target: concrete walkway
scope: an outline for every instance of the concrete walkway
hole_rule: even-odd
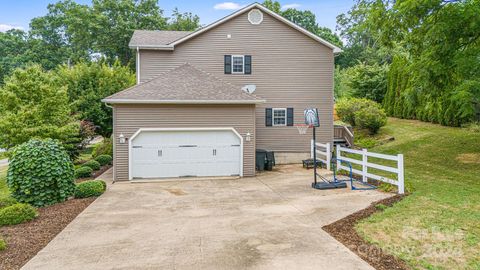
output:
[[[108,191],[94,202],[28,263],[22,269],[319,269],[374,269],[321,229],[325,225],[366,207],[372,202],[389,196],[376,191],[352,191],[348,189],[324,191],[310,189],[312,171],[302,170],[300,165],[285,165],[273,172],[263,173],[254,178],[246,178],[235,180],[216,180],[145,183],[116,183],[108,186]],[[108,173],[101,178],[107,179]]]
[[[8,163],[8,159],[1,159],[0,162],[0,169],[8,166],[9,162]]]

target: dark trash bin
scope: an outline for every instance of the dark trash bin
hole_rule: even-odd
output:
[[[275,156],[273,151],[267,151],[266,155],[267,163],[269,163],[270,162],[272,167],[276,165],[275,162]]]
[[[265,166],[267,158],[267,151],[262,149],[256,149],[255,162],[256,169],[259,171],[261,171],[265,170]]]

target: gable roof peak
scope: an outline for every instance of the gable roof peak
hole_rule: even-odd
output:
[[[257,8],[278,20],[322,44],[333,50],[333,53],[340,53],[342,50],[335,45],[314,34],[300,26],[294,23],[280,15],[270,10],[257,2],[255,2],[242,8],[221,19],[218,20],[208,25],[190,33],[171,42],[166,44],[158,44],[158,46],[154,46],[153,44],[147,44],[144,46],[137,44],[133,44],[130,41],[129,47],[133,49],[137,49],[141,48],[146,49],[173,50],[175,46],[207,31],[248,11],[254,8]]]

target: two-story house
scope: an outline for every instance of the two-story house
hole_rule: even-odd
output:
[[[337,47],[258,4],[254,3],[194,32],[172,31],[135,31],[129,45],[136,53],[137,85],[108,97],[102,100],[113,107],[114,129],[114,179],[119,181],[146,178],[161,178],[195,176],[255,176],[255,148],[274,150],[278,162],[298,162],[309,156],[311,135],[300,135],[294,125],[304,123],[304,108],[318,108],[320,127],[316,129],[317,139],[322,142],[333,142],[333,89],[334,53],[341,51]]]

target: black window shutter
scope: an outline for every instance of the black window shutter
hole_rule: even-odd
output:
[[[232,56],[230,55],[224,55],[224,73],[227,74],[231,74],[232,70]]]
[[[287,108],[287,126],[293,126],[294,120],[294,113],[293,108]]]
[[[252,72],[252,65],[251,61],[252,59],[251,55],[245,55],[244,58],[244,74],[251,74]]]
[[[265,117],[266,122],[266,126],[272,126],[272,108],[266,108],[266,119]]]

